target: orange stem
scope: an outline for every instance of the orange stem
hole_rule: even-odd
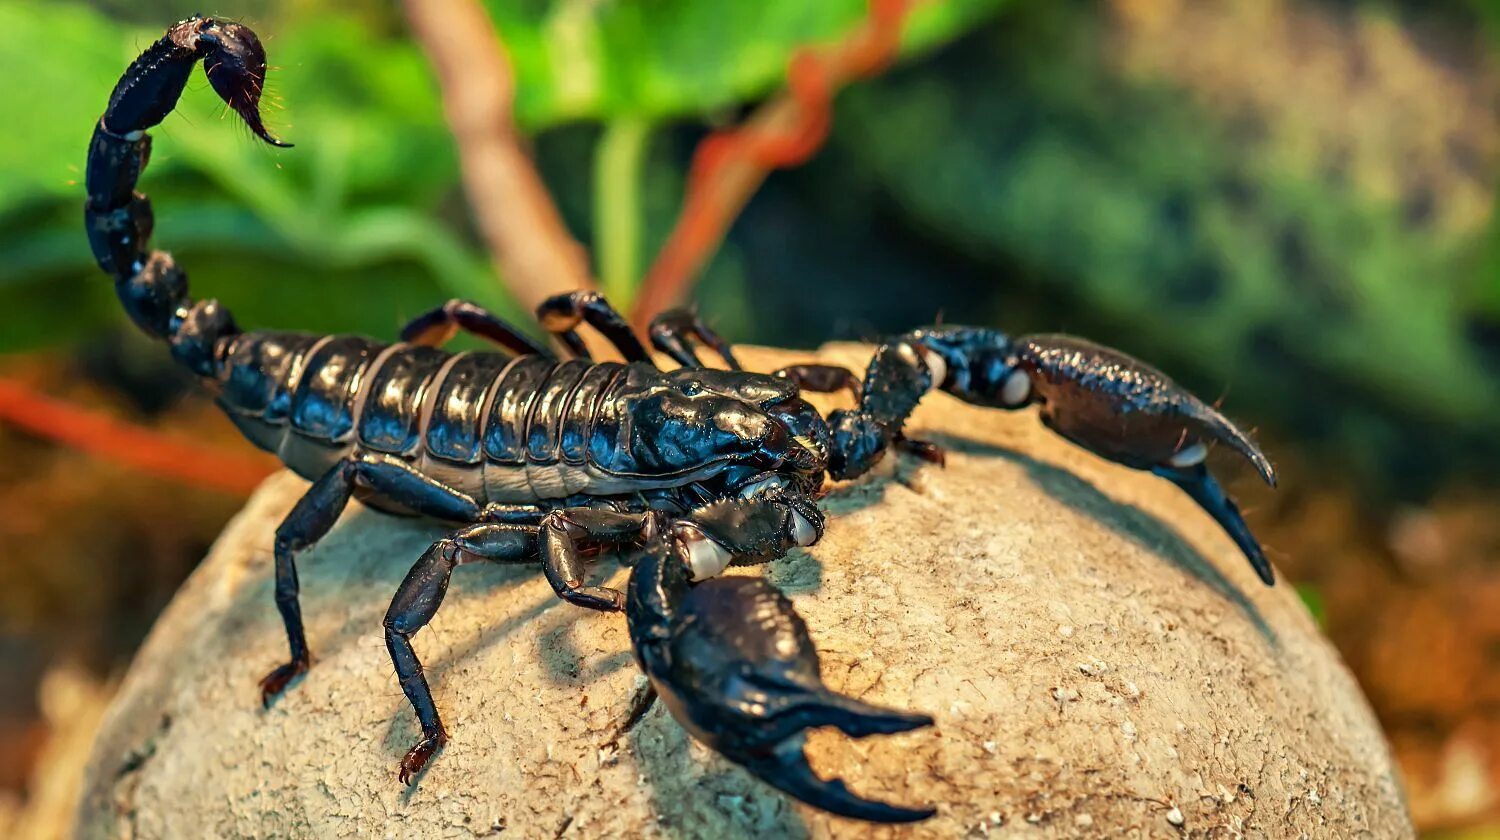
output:
[[[533,162],[513,115],[516,85],[503,36],[479,0],[406,0],[404,7],[414,37],[429,59],[437,76],[444,109],[458,151],[461,177],[471,210],[502,282],[527,312],[555,294],[597,288],[585,249],[573,238]],[[612,356],[608,343],[586,330],[582,338],[597,355]]]
[[[678,221],[646,277],[632,311],[631,322],[643,330],[653,315],[681,300],[704,265],[721,244],[730,225],[771,170],[796,166],[808,160],[823,145],[831,128],[831,103],[838,90],[853,80],[871,75],[886,67],[897,55],[901,27],[911,4],[910,0],[870,0],[870,16],[841,43],[822,50],[799,49],[789,62],[787,91],[765,103],[738,128],[713,133],[702,141],[695,152]]]
[[[116,419],[44,394],[14,380],[0,379],[0,419],[33,434],[85,452],[113,463],[123,464],[150,474],[201,488],[236,495],[247,495],[276,468],[268,458],[243,456],[212,450]]]

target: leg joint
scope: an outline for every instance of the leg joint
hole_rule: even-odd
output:
[[[303,541],[295,538],[286,532],[287,526],[284,522],[277,530],[273,546],[273,554],[278,557],[292,554],[305,547]]]
[[[540,529],[557,531],[571,538],[578,538],[585,534],[584,528],[567,516],[566,510],[554,510],[545,515],[542,519],[540,525]]]

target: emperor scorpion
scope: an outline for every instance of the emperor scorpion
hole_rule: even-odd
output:
[[[825,480],[862,476],[893,447],[941,462],[939,447],[904,436],[904,421],[933,388],[973,404],[1011,410],[1034,404],[1050,430],[1104,458],[1158,475],[1181,487],[1227,531],[1268,586],[1273,570],[1236,508],[1204,465],[1208,442],[1221,441],[1245,457],[1274,486],[1275,471],[1257,446],[1229,420],[1158,371],[1118,351],[1064,335],[1008,336],[995,330],[944,326],[916,330],[880,343],[862,379],[842,367],[802,364],[767,375],[742,371],[731,349],[690,310],[664,312],[649,327],[652,345],[679,365],[662,371],[622,317],[593,291],[554,296],[538,308],[539,321],[567,352],[560,358],[476,304],[453,300],[411,321],[395,344],[358,336],[241,330],[218,301],[191,299],[185,274],[168,253],[147,247],[154,223],[148,198],[134,191],[152,142],[146,132],[173,111],[195,64],[202,59],[212,87],[260,139],[282,147],[261,122],[259,103],[267,65],[257,35],[243,25],[198,15],[173,26],[126,70],[93,134],[87,159],[85,220],[92,250],[130,317],[217,395],[217,402],[249,440],[313,483],[275,531],[275,600],[289,640],[289,657],[259,682],[267,704],[311,664],[300,611],[296,558],[328,532],[352,496],[386,512],[429,517],[455,526],[422,554],[398,588],[384,620],[384,640],[423,734],[398,763],[401,783],[411,782],[448,737],[411,640],[437,613],[455,566],[474,561],[538,564],[560,599],[587,609],[624,612],[636,658],[672,715],[696,738],[778,789],[833,813],[874,821],[919,821],[934,811],[869,800],[813,773],[802,750],[806,730],[831,725],[854,737],[906,731],[933,723],[927,715],[882,708],[833,692],[820,680],[817,651],[790,600],[760,577],[718,577],[731,564],[763,563],[820,540],[826,521],[816,502]],[[585,583],[587,557],[642,546],[626,592]],[[586,323],[610,341],[625,363],[592,361],[576,330]],[[851,389],[857,405],[822,416],[801,394]],[[447,352],[441,346],[460,329],[494,343],[493,352]],[[728,369],[706,368],[698,359],[698,346],[712,348]]]

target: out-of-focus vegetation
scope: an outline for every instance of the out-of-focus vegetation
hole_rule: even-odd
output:
[[[255,26],[266,34],[273,70],[268,84],[272,124],[298,147],[285,153],[267,149],[224,118],[225,109],[200,80],[191,87],[177,114],[157,132],[146,185],[157,211],[158,242],[175,250],[202,290],[225,299],[246,324],[276,323],[323,331],[390,332],[400,313],[413,314],[441,296],[466,296],[521,319],[470,234],[457,184],[456,158],[426,60],[401,31],[395,11],[355,13],[329,2],[267,6]],[[833,38],[862,19],[864,0],[824,3],[488,4],[516,63],[518,119],[537,132],[566,122],[624,120],[652,123],[726,109],[777,84],[794,47]],[[34,113],[43,95],[47,112],[0,144],[0,252],[8,255],[0,288],[0,306],[21,316],[0,335],[0,352],[63,343],[122,322],[111,288],[99,280],[78,225],[78,180],[87,139],[113,81],[142,47],[159,36],[164,25],[127,26],[86,5],[37,0],[0,2],[0,77],[27,82],[0,88],[0,113]],[[919,9],[907,30],[909,48],[930,46],[982,18],[996,0],[962,0]]]
[[[1253,520],[1361,678],[1396,745],[1425,826],[1462,828],[1500,819],[1500,607],[1500,498],[1500,220],[1493,211],[1500,164],[1500,11],[1486,0],[1278,0],[1204,3],[1179,0],[929,0],[909,18],[899,66],[839,97],[829,144],[809,165],[773,176],[746,209],[696,291],[703,309],[732,340],[804,345],[900,330],[939,317],[1012,329],[1077,331],[1153,360],[1201,393],[1224,394],[1230,414],[1261,427],[1288,480],[1276,495],[1247,491]],[[449,296],[473,297],[525,326],[472,229],[434,78],[394,5],[380,0],[229,0],[210,11],[244,18],[264,36],[272,65],[270,125],[297,148],[271,151],[237,127],[199,76],[156,140],[143,185],[157,208],[157,239],[191,271],[196,293],[221,298],[245,325],[392,335],[403,319]],[[621,306],[673,224],[694,145],[782,84],[794,48],[836,40],[866,15],[866,0],[487,2],[517,71],[517,118],[572,231],[595,252],[635,255],[599,272]],[[195,10],[162,0],[0,0],[0,109],[12,126],[0,139],[0,373],[226,446],[241,445],[125,320],[89,256],[81,225],[79,181],[87,137],[119,72],[167,23]],[[235,503],[148,481],[1,428],[0,633],[14,696],[0,695],[0,751],[23,752],[35,741],[31,691],[46,660],[67,653],[102,667],[119,662]]]
[[[266,323],[291,311],[306,312],[309,329],[388,330],[393,311],[418,309],[447,288],[494,302],[501,300],[483,259],[453,226],[436,218],[457,177],[451,145],[423,58],[414,47],[353,16],[309,10],[306,23],[268,37],[270,52],[281,71],[273,73],[272,97],[295,104],[271,119],[301,144],[294,152],[271,152],[229,121],[204,82],[194,83],[179,114],[158,132],[146,185],[157,209],[158,241],[180,253],[198,288],[223,297],[250,323]],[[164,27],[125,27],[82,5],[50,2],[0,4],[0,29],[8,43],[0,53],[0,71],[27,84],[7,84],[0,93],[0,105],[13,113],[33,113],[44,100],[48,107],[31,131],[11,133],[0,151],[0,250],[9,255],[0,297],[10,314],[2,348],[13,351],[80,339],[120,323],[112,288],[100,280],[77,236],[82,151],[108,91],[126,63]]]
[[[1438,425],[1469,440],[1493,437],[1500,424],[1500,280],[1483,260],[1493,223],[1497,81],[1489,58],[1458,32],[1424,32],[1379,5],[1118,3],[1100,17],[1065,2],[987,30],[928,66],[852,92],[842,124],[862,133],[845,148],[893,197],[902,214],[946,247],[1001,271],[1022,264],[1077,307],[1119,325],[1144,356],[1193,368],[1228,387],[1241,409],[1344,446],[1340,454],[1367,472],[1414,472],[1433,452],[1407,443],[1414,428]]]
[[[931,288],[928,254],[896,254],[909,241],[957,262],[968,309],[1013,327],[1079,325],[1181,371],[1191,382],[1256,405],[1253,415],[1331,444],[1363,474],[1424,482],[1478,450],[1500,465],[1500,285],[1491,206],[1496,154],[1493,66],[1455,7],[1410,22],[1387,5],[1034,4],[996,19],[998,0],[919,5],[906,31],[912,51],[976,30],[956,46],[853,91],[840,103],[831,152],[786,186],[824,193],[798,227],[827,227],[842,240],[759,241],[747,230],[708,272],[706,300],[735,299],[717,311],[735,338],[812,343],[834,332],[898,328],[936,313],[850,300],[857,289]],[[453,150],[427,64],[388,7],[299,2],[258,6],[255,23],[271,34],[273,121],[299,148],[273,152],[223,120],[224,110],[200,82],[159,135],[147,184],[159,212],[158,240],[178,252],[202,290],[228,301],[243,322],[383,334],[439,296],[467,296],[524,321],[500,288],[466,221]],[[637,166],[646,179],[644,201],[604,211],[640,216],[629,252],[651,254],[674,219],[695,124],[731,116],[736,105],[777,85],[794,47],[833,39],[864,14],[863,0],[813,4],[489,4],[517,67],[517,119],[531,132],[580,238],[592,245],[612,166]],[[21,315],[0,337],[0,352],[58,345],[122,323],[109,285],[98,282],[77,228],[80,153],[109,81],[161,25],[126,24],[84,4],[0,2],[0,74],[27,82],[0,89],[3,113],[26,113],[46,90],[47,114],[0,142],[0,306]],[[830,252],[855,258],[818,274],[824,293],[791,319],[775,314]],[[645,132],[646,151],[622,158],[602,155],[598,137],[623,124]],[[1017,297],[1041,309],[1035,319],[1014,317]],[[892,246],[884,226],[908,232]]]

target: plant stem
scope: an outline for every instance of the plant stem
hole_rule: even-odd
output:
[[[194,441],[123,421],[101,411],[85,408],[39,392],[23,382],[0,378],[0,420],[39,436],[94,455],[112,463],[123,464],[157,476],[178,480],[191,486],[236,495],[247,495],[278,467],[275,461],[261,454],[216,450]]]
[[[617,308],[627,308],[632,301],[640,275],[641,229],[641,177],[645,156],[649,149],[650,123],[640,118],[627,117],[609,121],[596,147],[594,181],[594,220],[597,268],[604,293]]]
[[[586,254],[569,233],[540,175],[535,170],[513,118],[515,83],[502,38],[480,0],[406,0],[403,5],[414,36],[433,65],[442,95],[444,111],[455,138],[466,195],[500,278],[527,312],[554,294],[594,288]],[[601,341],[595,347],[601,350],[608,344]]]
[[[699,144],[689,170],[683,204],[676,224],[645,275],[630,311],[632,324],[641,329],[659,311],[683,301],[702,268],[715,254],[733,221],[772,170],[799,165],[814,155],[829,134],[832,96],[851,81],[873,75],[894,60],[899,49],[903,24],[915,0],[869,0],[870,16],[840,42],[826,47],[798,49],[787,66],[787,91],[761,104],[738,128],[715,132]]]

